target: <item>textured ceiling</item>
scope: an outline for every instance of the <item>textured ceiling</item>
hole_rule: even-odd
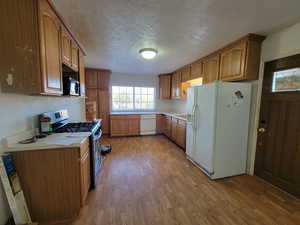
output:
[[[178,0],[51,0],[86,50],[87,54],[86,62],[87,66],[111,69],[114,72],[141,74],[156,74],[170,72],[207,54],[248,33],[267,34],[276,29],[298,21],[300,4],[300,0]],[[141,58],[137,51],[146,47],[151,47],[158,50],[158,57],[151,61],[147,61]]]

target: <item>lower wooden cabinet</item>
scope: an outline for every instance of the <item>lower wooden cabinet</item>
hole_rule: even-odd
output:
[[[162,115],[157,115],[157,133],[159,134],[163,134],[165,135],[182,148],[185,149],[186,147],[186,122],[183,120],[178,119],[170,116]]]
[[[140,115],[110,115],[110,136],[114,137],[115,136],[131,136],[140,135]]]
[[[55,149],[46,149],[40,150],[15,152],[11,153],[17,170],[31,216],[33,221],[41,223],[55,223],[71,221],[78,217],[81,208],[85,203],[88,193],[90,185],[90,165],[89,142],[88,137],[81,148],[72,147]]]

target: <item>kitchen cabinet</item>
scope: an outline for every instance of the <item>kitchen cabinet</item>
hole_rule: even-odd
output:
[[[180,99],[181,97],[181,71],[179,70],[175,72],[174,73],[172,76],[172,88],[171,86],[172,94],[172,99]]]
[[[186,122],[184,121],[173,117],[172,119],[171,128],[171,140],[172,140],[178,145],[182,148],[185,149],[186,147]]]
[[[71,49],[72,49],[71,54],[72,52],[71,59],[71,67],[74,71],[78,71],[79,59],[79,50],[77,46],[76,47],[75,43],[72,42]]]
[[[72,52],[71,41],[73,44],[73,48],[77,50],[77,57],[73,56],[73,59],[77,58],[77,64],[74,60],[73,65],[78,70],[78,51],[81,51],[84,55],[84,51],[80,46],[78,42],[74,37],[52,5],[51,1],[45,0],[28,0],[24,1],[12,0],[10,1],[4,1],[3,6],[6,10],[4,11],[3,18],[10,18],[9,23],[4,23],[1,29],[3,34],[1,39],[2,47],[1,52],[4,56],[2,61],[1,72],[2,76],[0,78],[3,92],[45,95],[62,95],[63,91],[62,82],[62,64],[72,67]],[[10,15],[18,15],[13,17]]]
[[[203,82],[204,84],[213,82],[214,81],[218,80],[219,76],[219,68],[220,56],[217,52],[216,54],[211,55],[203,59]]]
[[[51,94],[62,94],[62,77],[61,54],[61,48],[60,50],[61,42],[61,29],[60,22],[58,18],[50,6],[47,1],[39,1],[39,14],[40,36],[41,60],[42,75],[43,81],[43,92]]]
[[[175,118],[171,118],[171,138],[175,143],[177,139],[177,126],[178,120]]]
[[[84,56],[82,52],[80,50],[79,52],[79,74],[80,90],[80,96],[86,96],[85,77],[85,67]]]
[[[67,31],[63,27],[62,32],[62,36],[61,34],[62,40],[62,62],[66,65],[70,67],[71,67],[71,56],[72,52],[71,39]]]
[[[131,136],[140,135],[140,115],[110,115],[110,136],[114,137],[117,136]]]
[[[165,130],[166,124],[166,118],[165,118],[166,116],[161,114],[157,114],[159,115],[156,115],[156,133],[159,134],[163,134]]]
[[[89,190],[91,182],[91,178],[90,163],[90,157],[88,145],[86,145],[84,153],[80,160],[81,185],[81,206],[84,206]]]
[[[160,99],[170,99],[171,97],[171,84],[172,74],[163,74],[159,75],[159,95]]]
[[[111,87],[110,83],[111,75],[111,71],[107,70],[86,68],[85,73],[85,81],[86,87],[87,103],[95,102],[97,108],[96,117],[102,119],[102,130],[104,134],[108,134],[110,131],[110,121],[111,95]],[[87,114],[88,116],[88,111]]]
[[[185,82],[191,80],[191,67],[192,66],[188,65],[186,66],[181,69],[181,82]]]
[[[81,147],[66,147],[54,149],[46,149],[30,151],[21,151],[11,153],[17,170],[31,216],[33,221],[45,224],[54,224],[63,222],[66,223],[77,218],[81,208],[85,203],[87,197],[90,184],[90,166],[89,141],[87,137]]]
[[[258,79],[260,59],[261,43],[265,38],[260,36],[254,35],[249,35],[237,41],[221,50],[220,57],[220,75],[219,79],[225,81],[248,80]]]
[[[203,76],[202,71],[202,60],[199,60],[191,64],[191,79],[197,79]]]
[[[171,138],[172,132],[172,117],[170,116],[165,116],[165,126],[164,133],[167,137]]]

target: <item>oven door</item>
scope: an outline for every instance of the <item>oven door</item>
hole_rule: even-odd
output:
[[[99,129],[91,136],[91,156],[92,154],[91,161],[91,179],[91,188],[95,188],[97,181],[97,174],[100,172],[101,168],[102,161],[101,150],[101,142],[102,132],[101,128],[97,128]]]

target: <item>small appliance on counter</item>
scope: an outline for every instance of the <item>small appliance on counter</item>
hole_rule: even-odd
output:
[[[91,188],[95,188],[97,181],[97,174],[100,172],[103,159],[101,152],[101,139],[102,135],[101,124],[101,120],[94,120],[90,122],[85,122],[71,123],[69,120],[68,110],[58,110],[60,111],[44,113],[39,116],[39,118],[50,118],[50,124],[52,128],[52,133],[69,133],[86,132],[90,132],[91,134],[89,138],[90,143],[91,173]]]

